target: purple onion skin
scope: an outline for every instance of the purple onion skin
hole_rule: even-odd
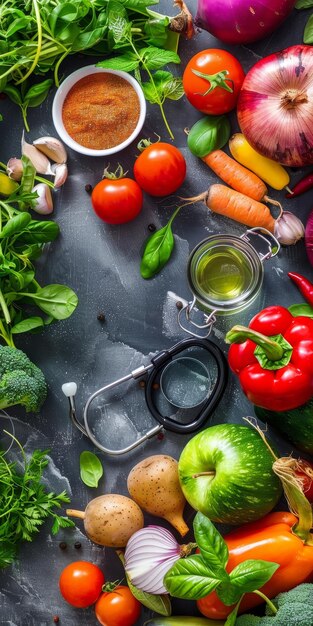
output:
[[[223,42],[233,44],[240,44],[251,43],[265,37],[273,32],[283,21],[290,13],[296,4],[296,0],[198,0],[198,5],[195,20],[195,25],[207,31]]]
[[[237,107],[237,115],[240,128],[250,145],[258,152],[264,156],[276,161],[285,166],[294,167],[301,167],[313,164],[313,46],[298,44],[265,57],[259,61],[250,69],[245,78],[240,92]],[[290,101],[290,92],[292,96]]]

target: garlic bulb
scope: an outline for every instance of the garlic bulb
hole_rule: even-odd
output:
[[[43,183],[39,183],[33,187],[32,192],[37,192],[38,197],[35,201],[35,206],[32,206],[32,209],[36,212],[42,215],[46,215],[53,212],[53,203],[52,196],[50,188],[47,184]]]
[[[280,243],[284,245],[291,245],[295,244],[298,240],[304,237],[305,229],[303,224],[297,216],[292,213],[288,211],[283,211],[280,217],[276,219],[274,230],[274,234]]]

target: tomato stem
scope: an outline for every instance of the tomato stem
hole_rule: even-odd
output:
[[[197,76],[198,76],[210,83],[209,87],[204,93],[199,95],[205,96],[213,91],[218,87],[219,87],[233,94],[234,89],[228,85],[225,79],[229,73],[228,70],[223,70],[211,75],[203,73],[195,69],[190,70]],[[227,79],[227,80],[233,84],[233,82],[231,79]]]

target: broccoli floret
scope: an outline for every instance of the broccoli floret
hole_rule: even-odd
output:
[[[278,609],[277,615],[273,615],[269,607],[266,608],[266,617],[259,617],[252,615],[243,615],[237,618],[236,622],[236,626],[313,626],[313,584],[304,583],[287,592],[283,592],[277,595],[273,602]]]
[[[47,394],[47,385],[43,373],[27,356],[23,351],[12,347],[4,346],[0,346],[0,409],[4,409],[11,406],[19,404],[23,405],[27,412],[38,412],[46,398]]]

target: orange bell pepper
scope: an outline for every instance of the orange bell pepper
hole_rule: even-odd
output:
[[[313,540],[310,531],[311,525],[309,509],[307,509],[308,514],[301,520],[290,512],[274,512],[255,522],[248,523],[230,533],[224,537],[229,549],[229,560],[226,568],[228,572],[232,571],[238,564],[247,559],[260,559],[278,563],[280,566],[269,581],[257,592],[245,594],[240,605],[239,614],[265,601],[261,594],[265,594],[269,598],[275,597],[279,592],[287,591],[304,582],[313,582]],[[235,606],[225,606],[217,596],[216,592],[212,592],[207,596],[197,601],[198,608],[202,614],[211,619],[225,619]]]

